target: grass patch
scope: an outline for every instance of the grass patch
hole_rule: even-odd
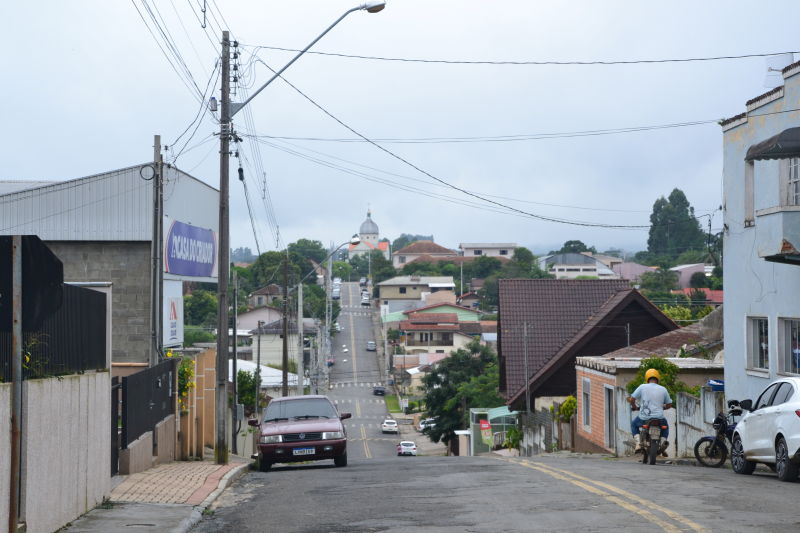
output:
[[[393,394],[385,396],[385,400],[389,413],[399,413],[403,411],[400,407],[397,396]]]

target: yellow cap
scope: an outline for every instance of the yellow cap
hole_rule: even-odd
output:
[[[659,372],[655,369],[650,369],[646,372],[645,377],[645,383],[649,382],[649,379],[654,377],[660,381],[660,376]]]

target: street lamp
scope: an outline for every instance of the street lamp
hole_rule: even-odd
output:
[[[218,289],[218,311],[217,316],[218,328],[216,369],[217,373],[215,408],[215,463],[220,464],[228,464],[227,398],[228,311],[228,283],[230,274],[229,251],[229,176],[230,143],[233,133],[230,124],[233,116],[237,113],[343,19],[353,11],[365,10],[370,13],[377,13],[385,8],[386,0],[369,0],[347,11],[274,75],[242,104],[230,102],[230,32],[223,31],[222,39],[221,70],[220,164],[220,178],[219,193],[220,197],[219,214]]]

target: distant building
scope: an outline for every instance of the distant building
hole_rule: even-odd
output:
[[[464,257],[477,257],[481,256],[500,257],[510,258],[518,246],[516,243],[460,243],[459,249]]]
[[[255,291],[248,296],[247,303],[248,307],[252,308],[256,308],[267,305],[273,302],[274,300],[282,298],[282,292],[280,287],[276,284],[272,284]]]
[[[402,268],[403,265],[414,260],[423,255],[428,255],[441,258],[446,257],[458,257],[458,254],[454,251],[429,241],[416,241],[397,251],[392,254],[393,258],[393,263],[396,268]]]
[[[378,225],[372,220],[370,209],[367,213],[367,218],[360,227],[359,232],[359,237],[362,241],[357,245],[349,245],[349,259],[353,258],[357,255],[363,255],[377,249],[381,251],[386,259],[389,260],[389,242],[380,240]]]
[[[591,254],[587,255],[582,253],[560,253],[539,258],[540,268],[556,276],[556,279],[573,279],[579,276],[595,276],[599,279],[620,279],[619,275],[598,259],[594,258]]]
[[[417,355],[421,353],[450,353],[455,350],[462,348],[472,340],[471,334],[460,332],[458,315],[454,313],[410,313],[407,319],[402,321],[399,326],[404,353],[411,355]]]
[[[706,274],[706,265],[703,263],[693,264],[679,265],[669,270],[679,273],[679,279],[676,285],[680,289],[689,288],[692,275],[698,272]]]
[[[437,277],[419,276],[399,276],[382,282],[378,284],[381,301],[387,303],[391,300],[423,300],[423,293],[434,293],[442,291],[448,292],[454,295],[455,285],[452,276]]]
[[[619,263],[612,266],[613,271],[619,275],[621,280],[622,279],[633,282],[635,284],[639,284],[641,281],[641,275],[646,272],[651,272],[655,271],[656,267],[651,267],[629,262],[625,263]]]

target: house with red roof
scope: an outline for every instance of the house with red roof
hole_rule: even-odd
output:
[[[699,291],[705,294],[706,300],[705,299],[706,304],[716,308],[723,305],[723,290],[713,290],[706,288],[685,288],[683,289],[670,291],[674,294],[685,294],[688,298],[693,299],[691,293],[694,291]]]
[[[393,265],[397,268],[401,268],[407,263],[413,261],[423,255],[427,255],[433,258],[455,258],[459,257],[458,253],[453,250],[446,248],[431,241],[425,240],[416,241],[397,251],[392,254]]]
[[[408,314],[408,318],[400,322],[399,329],[401,336],[401,344],[406,354],[411,355],[434,353],[450,353],[463,347],[473,339],[470,333],[461,331],[457,313],[431,313],[413,312]]]

